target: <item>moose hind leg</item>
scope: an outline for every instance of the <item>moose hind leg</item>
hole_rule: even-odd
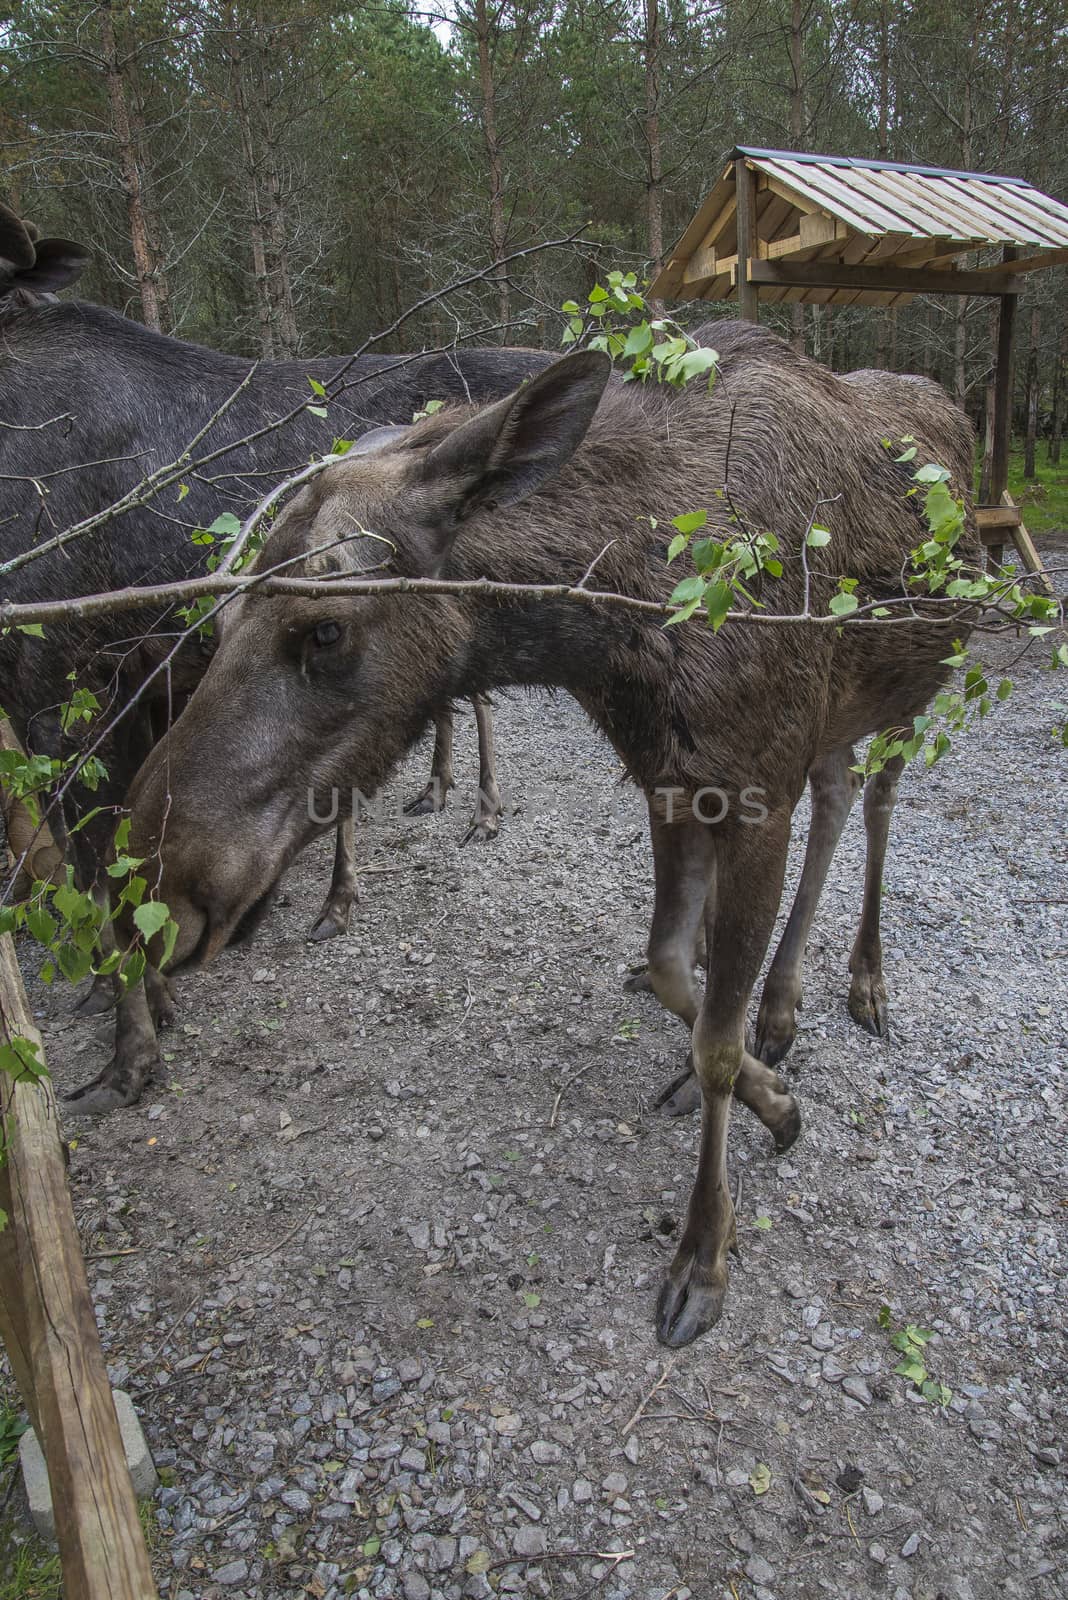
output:
[[[721,1315],[728,1279],[727,1254],[736,1244],[734,1212],[727,1181],[726,1148],[730,1101],[739,1077],[761,1066],[744,1051],[746,1008],[773,929],[782,887],[789,834],[789,812],[770,815],[759,840],[740,837],[740,831],[718,843],[706,916],[710,950],[709,978],[693,1037],[693,1055],[702,1093],[702,1132],[697,1174],[680,1243],[661,1290],[655,1317],[659,1341],[673,1347],[685,1345],[712,1326]]]
[[[711,830],[696,821],[667,823],[650,808],[649,819],[654,862],[655,894],[647,957],[648,986],[661,1004],[684,1022],[691,1033],[699,1011],[700,999],[694,976],[694,952],[704,915],[707,887],[713,859]],[[688,1114],[700,1104],[700,1091],[693,1073],[692,1057],[688,1054],[683,1071],[662,1090],[654,1104],[673,1116]]]
[[[435,741],[429,781],[421,792],[403,807],[406,815],[428,815],[442,811],[446,805],[448,793],[455,785],[453,762],[453,718],[451,710],[447,709],[435,717]]]
[[[499,831],[499,821],[504,812],[497,779],[493,722],[489,702],[481,696],[473,695],[470,700],[475,714],[478,737],[479,761],[479,788],[473,817],[462,843],[483,842],[496,838]]]
[[[867,849],[862,914],[850,960],[851,983],[847,1008],[854,1021],[872,1035],[886,1038],[889,1026],[888,999],[883,975],[880,924],[882,887],[890,825],[903,764],[901,757],[895,757],[869,779],[864,793],[864,814],[867,837]]]
[[[860,777],[852,770],[855,760],[852,748],[843,745],[812,765],[809,774],[812,802],[810,827],[800,882],[790,915],[763,987],[756,1028],[756,1055],[769,1066],[774,1066],[787,1054],[796,1036],[796,1013],[802,1003],[802,966],[808,938],[833,855],[860,786]]]
[[[324,903],[307,936],[310,941],[319,942],[342,935],[348,930],[352,907],[358,898],[356,878],[354,817],[350,813],[338,822],[331,882]]]

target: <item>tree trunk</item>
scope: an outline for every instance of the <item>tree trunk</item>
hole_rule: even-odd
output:
[[[806,125],[804,82],[802,0],[792,0],[790,35],[791,92],[790,97],[790,128],[793,149],[803,151]],[[804,317],[804,305],[796,302],[791,309],[792,332],[791,342],[795,348],[803,353],[805,348]]]
[[[967,389],[966,357],[967,353],[967,322],[968,298],[964,296],[959,296],[954,325],[954,344],[953,389],[955,402],[963,408],[965,404]]]
[[[273,360],[277,355],[273,321],[271,287],[268,269],[255,137],[249,110],[244,78],[244,66],[240,50],[235,16],[231,9],[228,19],[231,31],[229,68],[232,100],[240,135],[247,190],[249,236],[253,267],[254,298],[260,354],[264,359]]]
[[[258,125],[253,125],[257,157],[257,167],[267,247],[268,281],[275,343],[281,357],[296,357],[299,343],[291,274],[289,270],[286,222],[273,102],[276,97],[270,74],[270,54],[275,46],[262,5],[255,10],[255,59],[258,83],[257,106],[259,114]]]
[[[144,130],[139,108],[132,103],[127,87],[127,69],[119,54],[111,0],[99,0],[100,33],[111,117],[112,134],[117,144],[122,185],[126,199],[129,229],[144,324],[158,333],[163,331],[167,316],[168,291],[159,241],[159,231],[142,178],[143,151],[140,147]]]
[[[984,428],[984,438],[978,501],[982,504],[990,505],[993,455],[995,389],[992,381],[987,384],[985,393]]]
[[[1036,305],[1032,310],[1030,324],[1030,340],[1026,373],[1026,424],[1024,466],[1024,479],[1031,480],[1036,477],[1035,454],[1037,427],[1039,387],[1038,374],[1038,348],[1040,332],[1040,311]]]
[[[506,252],[507,234],[504,201],[503,169],[497,123],[496,91],[491,50],[492,25],[487,14],[486,0],[474,0],[474,17],[478,59],[483,131],[490,181],[489,226],[491,252],[497,289],[501,344],[507,344],[510,319],[510,293],[507,270],[501,263]]]
[[[265,199],[272,259],[270,274],[276,342],[283,357],[294,357],[298,354],[299,340],[291,275],[288,264],[285,219],[278,165],[274,147],[268,134],[265,142],[263,168],[264,172],[263,194]]]
[[[644,128],[646,152],[646,200],[648,233],[647,246],[651,264],[650,273],[653,278],[659,273],[663,258],[663,232],[662,159],[660,125],[660,77],[661,31],[659,0],[644,0],[645,29],[643,43],[645,78],[645,105]],[[651,302],[656,315],[663,315],[663,303]]]
[[[888,160],[889,140],[889,11],[888,0],[881,0],[879,19],[879,43],[878,159]],[[895,308],[887,308],[878,317],[876,335],[875,366],[884,370],[888,365],[888,348],[891,320]]]
[[[1068,357],[1068,327],[1061,333],[1059,348],[1054,357],[1054,365],[1051,427],[1047,458],[1050,465],[1058,465],[1060,460],[1064,415],[1065,368]]]

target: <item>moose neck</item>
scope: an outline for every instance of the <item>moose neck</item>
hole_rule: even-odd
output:
[[[657,707],[669,693],[681,640],[657,618],[614,607],[589,605],[569,599],[551,597],[515,602],[478,598],[464,601],[469,621],[468,643],[450,691],[458,696],[517,684],[562,688],[573,695],[607,736],[640,781],[659,782],[671,755]],[[469,579],[486,576],[498,582],[538,585],[578,584],[596,562],[586,587],[626,593],[640,599],[665,600],[673,581],[662,538],[651,529],[640,494],[626,502],[626,513],[613,520],[565,504],[566,496],[542,494],[495,519],[483,518],[458,543],[442,576]]]

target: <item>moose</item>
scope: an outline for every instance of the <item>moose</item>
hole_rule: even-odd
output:
[[[784,1151],[801,1132],[800,1108],[776,1072],[746,1048],[746,1013],[781,898],[792,813],[810,771],[874,730],[911,723],[945,679],[950,640],[963,626],[934,615],[839,626],[827,613],[840,574],[851,574],[864,598],[894,596],[923,526],[907,472],[883,445],[905,408],[920,450],[950,471],[956,492],[967,498],[972,442],[966,419],[934,385],[843,381],[758,326],[718,325],[719,377],[711,393],[609,382],[608,358],[587,350],[561,359],[495,405],[446,409],[330,468],[289,503],[257,558],[257,569],[345,578],[381,566],[384,539],[392,575],[544,586],[577,581],[595,561],[599,588],[639,600],[662,601],[674,584],[661,529],[678,511],[707,507],[710,531],[731,532],[730,514],[779,535],[783,573],[764,582],[762,608],[713,632],[697,620],[666,628],[661,615],[559,597],[434,592],[241,596],[226,608],[216,655],[183,714],[149,756],[131,790],[131,848],[160,862],[160,893],[180,925],[173,967],[207,962],[243,931],[292,859],[322,827],[313,820],[333,786],[374,792],[447,699],[517,683],[564,687],[609,739],[653,813],[657,896],[649,969],[657,997],[692,1026],[692,1060],[702,1104],[701,1152],[685,1225],[657,1301],[656,1334],[671,1347],[688,1344],[721,1316],[736,1233],[725,1162],[731,1095],[750,1106]],[[695,1001],[690,963],[703,922],[708,958],[704,996]],[[728,797],[719,822],[706,824],[693,800],[708,785]],[[806,548],[813,508],[821,502],[831,541],[821,552]],[[738,804],[744,790],[761,790],[765,820],[754,826]],[[877,957],[877,927],[864,948]]]
[[[415,359],[380,354],[256,364],[161,335],[95,304],[55,298],[85,269],[90,252],[69,240],[38,237],[37,229],[0,204],[0,588],[7,601],[53,599],[200,574],[212,547],[191,537],[227,510],[243,517],[272,486],[330,448],[335,435],[357,440],[368,428],[410,418],[433,398],[499,398],[552,359],[533,349],[457,349]],[[49,629],[43,639],[9,631],[0,642],[0,704],[29,751],[58,758],[69,746],[61,707],[71,699],[71,675],[104,706],[93,728],[111,718],[115,726],[97,751],[107,770],[95,792],[72,787],[55,822],[61,842],[66,834],[85,887],[98,879],[118,807],[153,740],[205,670],[207,652],[189,643],[161,670],[184,628],[172,609],[131,628],[104,618]],[[177,461],[201,434],[199,449],[166,493],[150,494],[87,534],[5,574],[4,564],[117,502],[154,470]],[[351,822],[340,826],[333,882],[310,936],[323,939],[345,930],[354,892]],[[467,837],[492,837],[499,812],[489,710],[477,702],[481,778],[479,800]],[[453,783],[450,711],[441,708],[431,780],[409,809],[420,813],[440,807]],[[111,1003],[110,983],[95,988],[87,1010]],[[325,391],[325,406],[308,385],[311,378]],[[78,815],[101,809],[75,832]]]

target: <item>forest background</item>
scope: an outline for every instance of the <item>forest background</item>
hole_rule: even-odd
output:
[[[390,0],[351,6],[296,0],[242,4],[0,3],[0,198],[43,231],[88,243],[95,255],[79,292],[167,332],[229,351],[273,357],[346,352],[448,281],[487,268],[484,279],[406,320],[389,345],[408,350],[474,334],[481,342],[558,345],[563,299],[580,297],[613,266],[650,276],[720,174],[735,143],[880,158],[1021,176],[1062,199],[1068,196],[1068,13],[1062,0],[936,0],[917,6],[878,0],[434,0],[425,9]],[[922,298],[898,309],[768,307],[763,317],[838,370],[874,365],[934,375],[980,420],[992,365],[994,301]],[[1068,322],[1065,267],[1031,275],[1022,299],[1016,369],[1017,421],[1056,461],[1063,429]],[[585,241],[497,265],[527,245],[575,234]],[[736,312],[729,306],[685,308],[685,322]]]

